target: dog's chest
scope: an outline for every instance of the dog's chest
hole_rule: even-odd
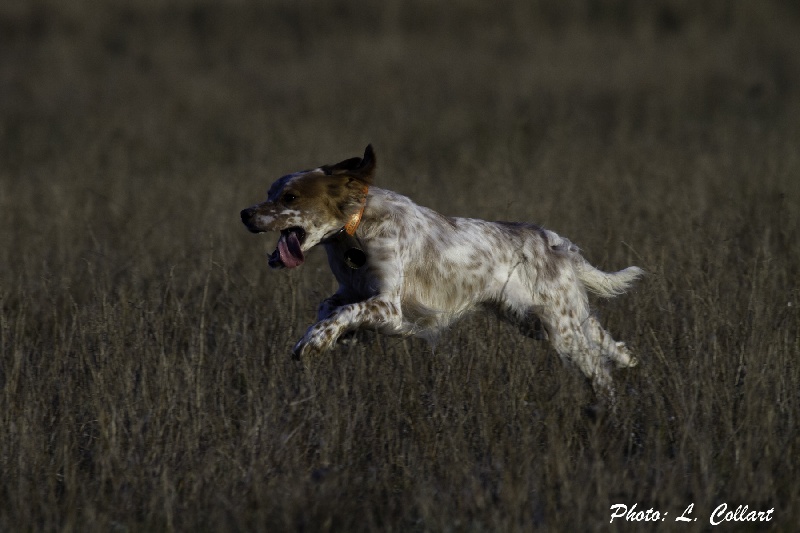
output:
[[[329,265],[334,276],[339,283],[365,298],[378,294],[380,289],[380,280],[376,275],[376,271],[370,261],[370,257],[365,250],[355,251],[349,243],[339,242],[325,245],[328,258]],[[363,259],[359,256],[359,252],[364,254]]]

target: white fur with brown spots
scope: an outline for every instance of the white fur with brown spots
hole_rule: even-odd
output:
[[[273,268],[300,266],[308,250],[321,243],[326,249],[331,269],[340,285],[338,291],[319,305],[318,319],[294,347],[293,354],[304,359],[330,349],[343,333],[363,327],[391,335],[418,336],[433,341],[443,329],[475,309],[494,310],[500,317],[519,326],[522,332],[540,338],[548,338],[563,360],[575,363],[602,396],[613,396],[610,363],[627,368],[638,362],[621,341],[617,343],[590,312],[586,289],[604,298],[622,294],[644,272],[633,266],[614,273],[602,272],[588,263],[574,244],[553,232],[531,224],[448,217],[418,205],[405,196],[372,186],[376,165],[373,148],[368,146],[363,157],[284,176],[272,184],[266,201],[241,211],[241,219],[251,232],[280,231],[281,235],[269,262]],[[366,190],[366,205],[353,237],[344,236],[343,228],[362,207]],[[366,254],[366,264],[353,266],[348,254],[355,247]]]

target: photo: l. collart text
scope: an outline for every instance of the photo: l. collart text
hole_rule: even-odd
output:
[[[697,522],[698,518],[694,514],[694,504],[689,504],[682,513],[671,518],[668,511],[661,511],[650,508],[643,510],[638,509],[638,502],[629,507],[625,504],[612,504],[610,508],[612,513],[610,517],[610,524],[617,520],[622,520],[628,522]],[[745,504],[738,505],[735,509],[727,503],[723,503],[714,508],[708,518],[709,523],[714,526],[727,522],[771,522],[773,518],[774,507],[764,510],[751,509],[749,505]]]

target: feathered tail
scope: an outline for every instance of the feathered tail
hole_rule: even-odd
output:
[[[634,282],[645,273],[641,268],[634,266],[629,267],[614,273],[610,273],[604,272],[594,267],[582,258],[582,261],[576,261],[576,271],[579,278],[592,293],[604,298],[609,298],[617,296],[627,291]]]

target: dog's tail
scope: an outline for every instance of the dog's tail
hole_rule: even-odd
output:
[[[604,298],[609,298],[617,296],[627,291],[634,282],[645,273],[641,268],[634,266],[629,267],[614,273],[610,273],[604,272],[594,267],[581,257],[575,264],[577,274],[579,278],[592,293]]]
[[[571,259],[578,277],[590,291],[601,297],[608,298],[614,297],[626,292],[635,281],[645,273],[640,267],[632,266],[617,272],[611,273],[604,272],[591,265],[580,253],[580,249],[569,240],[549,230],[542,229],[542,233],[549,247],[554,252],[567,255]]]

